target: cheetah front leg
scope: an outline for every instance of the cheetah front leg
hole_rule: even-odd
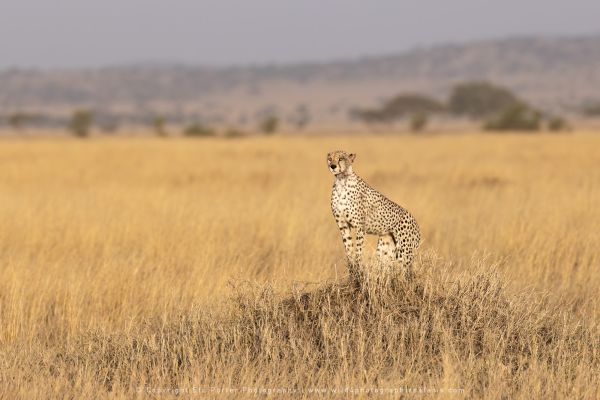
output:
[[[338,227],[340,231],[345,249],[346,256],[349,263],[352,264],[353,262],[353,252],[351,232],[349,224],[346,222],[341,220],[337,220]]]
[[[362,261],[362,253],[364,242],[365,233],[364,229],[360,226],[356,228],[356,248],[355,261],[356,265],[360,265]]]

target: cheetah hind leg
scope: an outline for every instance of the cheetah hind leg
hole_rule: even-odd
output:
[[[414,255],[408,239],[403,237],[400,233],[397,233],[393,236],[399,240],[396,240],[395,257],[396,261],[399,265],[406,277],[410,277],[412,272],[412,266]]]

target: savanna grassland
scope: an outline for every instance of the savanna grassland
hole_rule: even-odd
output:
[[[569,134],[495,135],[475,133],[436,136],[274,137],[240,139],[172,139],[122,138],[2,140],[0,153],[0,398],[167,397],[177,393],[194,398],[236,398],[270,390],[272,397],[398,398],[404,390],[406,397],[483,398],[597,398],[600,375],[600,135],[584,131]],[[343,248],[328,202],[333,178],[326,169],[325,153],[336,148],[357,152],[355,171],[376,188],[412,211],[421,226],[423,242],[412,279],[399,278],[385,286],[367,283],[360,289],[347,282]],[[375,251],[372,239],[365,250]]]

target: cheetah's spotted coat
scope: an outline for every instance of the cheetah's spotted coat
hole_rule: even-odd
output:
[[[362,259],[362,251],[365,233],[379,236],[377,247],[377,256],[381,263],[397,259],[406,270],[410,269],[416,251],[420,242],[419,228],[415,219],[408,211],[390,200],[370,186],[352,171],[352,164],[355,158],[355,154],[349,154],[343,151],[335,151],[329,153],[327,157],[328,166],[335,178],[332,192],[331,203],[333,214],[341,233],[347,256],[351,267],[358,266]],[[355,230],[356,249],[353,255],[351,229]]]

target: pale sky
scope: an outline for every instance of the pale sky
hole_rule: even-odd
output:
[[[561,35],[600,34],[600,0],[411,0],[101,0],[0,0],[0,68],[17,67],[88,67],[148,62],[181,63],[200,65],[218,65],[325,60],[394,53],[420,46],[451,42],[522,35]]]

